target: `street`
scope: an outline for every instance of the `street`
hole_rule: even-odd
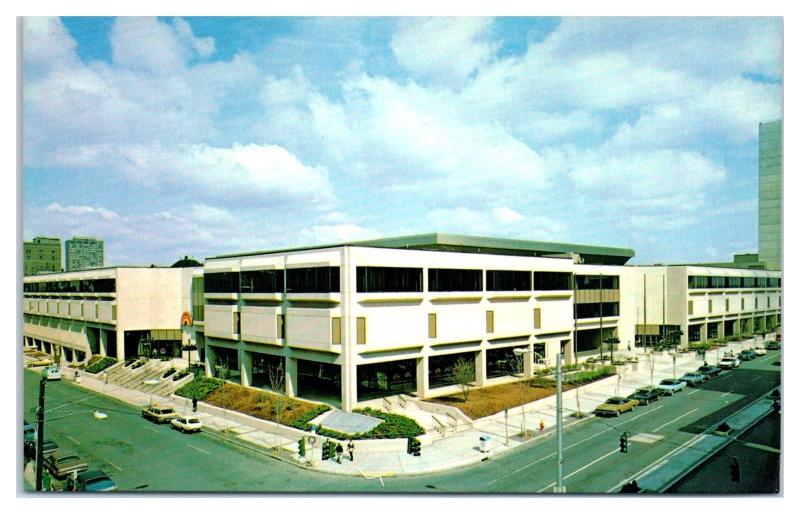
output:
[[[556,478],[556,437],[546,436],[519,449],[474,465],[449,472],[409,477],[362,478],[327,474],[303,469],[229,442],[219,435],[208,433],[188,435],[172,430],[169,425],[156,425],[144,420],[136,408],[102,396],[94,395],[67,382],[49,382],[46,396],[46,438],[53,438],[62,448],[79,453],[94,468],[102,469],[116,481],[121,491],[163,492],[168,491],[339,492],[482,493],[546,493],[552,491]],[[771,364],[780,358],[780,352],[770,352],[767,356],[742,364],[739,369],[728,371],[696,388],[690,388],[616,418],[592,418],[567,429],[564,434],[564,482],[568,493],[604,493],[617,491],[620,485],[710,427],[715,427],[723,418],[780,384],[780,367]],[[38,374],[25,371],[25,419],[33,423],[38,391]],[[630,433],[628,453],[619,453],[619,437],[625,431]],[[108,413],[107,419],[97,420],[91,414],[96,410]]]

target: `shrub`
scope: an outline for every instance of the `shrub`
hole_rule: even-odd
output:
[[[200,400],[204,399],[222,385],[223,381],[209,377],[200,376],[195,378],[192,381],[184,385],[175,391],[175,394],[187,398]]]
[[[355,409],[354,412],[361,413],[385,421],[369,432],[364,434],[362,438],[385,439],[416,437],[426,432],[412,419],[402,415],[387,413],[369,408]]]
[[[307,431],[311,431],[311,425],[310,421],[331,409],[326,405],[321,405],[298,417],[291,425],[293,427],[302,430]]]
[[[181,370],[174,375],[172,379],[173,381],[177,381],[186,376],[190,374],[189,371],[185,370]]]
[[[84,371],[87,373],[95,374],[100,372],[104,370],[117,362],[117,359],[110,357],[104,357],[99,360],[93,363],[86,367]]]
[[[162,376],[162,378],[166,378],[173,374],[177,371],[175,368],[169,368]]]
[[[568,382],[575,385],[580,385],[604,378],[608,376],[616,375],[616,370],[614,366],[604,366],[596,370],[590,371],[585,371],[573,374],[569,379]]]

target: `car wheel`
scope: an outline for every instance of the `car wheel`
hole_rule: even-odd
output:
[[[615,411],[615,417],[619,417],[620,415],[620,411]]]

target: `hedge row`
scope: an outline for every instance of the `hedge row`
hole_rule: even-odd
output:
[[[604,366],[596,370],[580,372],[570,376],[567,382],[576,385],[581,385],[601,379],[616,374],[616,368],[613,366]]]
[[[95,374],[100,372],[106,369],[116,363],[117,359],[110,357],[105,357],[86,367],[84,371],[87,373]]]
[[[416,437],[425,433],[424,429],[413,420],[405,416],[383,412],[369,408],[354,409],[354,412],[380,419],[384,422],[367,432],[354,434],[345,433],[317,426],[317,435],[324,437],[328,437],[340,440],[357,439],[391,439]],[[309,432],[312,427],[310,421],[328,411],[330,407],[322,405],[307,413],[292,423],[292,427]]]
[[[175,394],[186,398],[202,400],[204,399],[222,385],[222,381],[214,378],[202,376],[198,376],[188,383],[176,390]]]

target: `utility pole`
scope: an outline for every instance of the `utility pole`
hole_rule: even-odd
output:
[[[557,453],[558,463],[557,478],[556,493],[565,493],[563,485],[563,431],[562,408],[562,389],[561,346],[559,342],[556,364],[557,388],[557,406],[556,410],[557,442]]]
[[[603,346],[604,342],[603,335],[603,290],[604,292],[603,285],[603,276],[601,272],[600,277],[600,322],[600,350],[601,364],[603,360]]]
[[[36,491],[42,491],[43,467],[43,453],[44,431],[45,398],[46,376],[42,375],[40,379],[39,396],[39,400],[37,412],[37,433],[36,456],[36,466],[35,473]]]

